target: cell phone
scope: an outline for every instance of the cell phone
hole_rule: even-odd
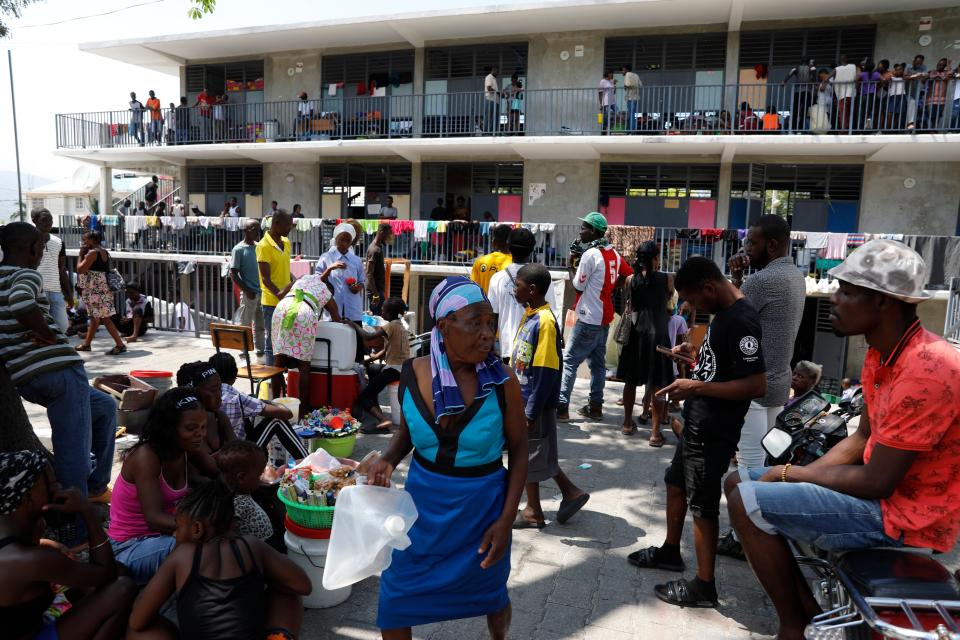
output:
[[[694,364],[694,359],[682,354],[673,352],[673,351],[660,345],[656,346],[656,351],[666,356],[687,364]]]

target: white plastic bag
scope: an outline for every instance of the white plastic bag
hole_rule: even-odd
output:
[[[378,575],[390,566],[393,549],[404,550],[412,543],[407,534],[418,517],[417,510],[409,493],[404,490],[367,485],[347,486],[339,494],[326,558],[322,584],[325,589],[332,590],[351,585],[371,576]]]

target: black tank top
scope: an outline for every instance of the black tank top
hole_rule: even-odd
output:
[[[668,330],[669,316],[666,305],[670,297],[668,293],[668,279],[666,274],[661,272],[654,272],[649,275],[647,283],[643,284],[642,275],[638,271],[633,277],[631,284],[630,301],[632,310],[638,313],[636,331],[660,336],[667,335]]]
[[[263,640],[265,627],[265,582],[247,542],[240,538],[250,556],[252,567],[248,572],[236,540],[230,540],[229,545],[242,573],[239,577],[227,579],[215,579],[202,576],[200,570],[203,544],[197,546],[190,575],[177,595],[177,609],[181,640]]]
[[[53,601],[54,595],[52,589],[46,594],[42,594],[30,600],[13,605],[0,606],[0,629],[4,630],[4,637],[17,638],[32,638],[41,628],[43,624],[43,615]],[[8,537],[0,540],[0,549],[14,542],[21,542],[16,537]]]

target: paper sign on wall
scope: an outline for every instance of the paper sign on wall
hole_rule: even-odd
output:
[[[679,205],[680,203],[678,199],[664,199],[664,209],[679,209]]]
[[[538,200],[546,194],[546,183],[529,183],[528,188],[528,205],[533,205]]]
[[[921,31],[928,31],[932,29],[933,16],[924,16],[920,18],[918,30]]]
[[[575,45],[574,50],[574,55],[576,58],[580,58],[584,56],[584,45]]]

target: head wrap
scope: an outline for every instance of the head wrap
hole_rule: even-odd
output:
[[[199,371],[192,376],[192,387],[198,387],[209,378],[217,374],[217,370],[211,367],[210,368]]]
[[[356,239],[357,232],[354,226],[347,222],[342,222],[337,224],[334,230],[330,245],[332,247],[336,247],[336,238],[343,233],[348,233],[351,238],[351,242]]]
[[[198,398],[192,395],[189,395],[182,398],[175,403],[175,408],[178,412],[192,409],[199,408],[201,404]]]
[[[431,363],[433,399],[436,418],[439,422],[441,416],[462,413],[465,409],[463,398],[450,366],[443,337],[435,324],[431,336]],[[474,282],[464,276],[452,276],[445,279],[434,289],[429,302],[429,312],[435,322],[471,304],[489,301],[482,289]],[[486,396],[492,391],[494,386],[502,384],[507,380],[508,376],[499,357],[492,351],[484,360],[476,365],[478,383],[477,400]]]
[[[9,515],[18,509],[24,497],[44,471],[48,461],[42,452],[23,450],[21,451],[0,453],[0,516]]]

